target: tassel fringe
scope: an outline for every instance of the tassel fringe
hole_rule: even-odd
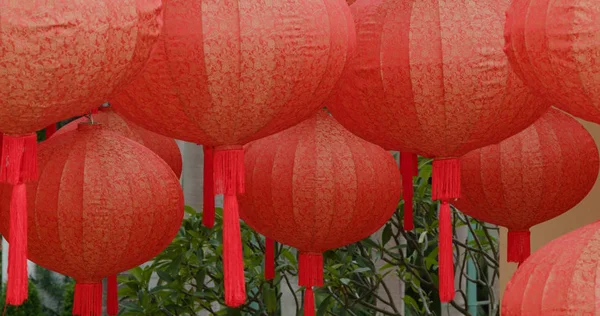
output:
[[[315,308],[313,286],[323,286],[323,258],[321,253],[301,253],[299,259],[299,285],[305,287],[304,304],[304,316],[315,316]]]
[[[224,199],[223,232],[223,252],[224,274],[225,301],[228,307],[237,307],[241,305],[245,302],[246,298],[244,268],[240,228],[238,203],[235,195],[225,195]]]
[[[223,147],[215,148],[214,153],[214,187],[216,194],[234,195],[237,193],[245,193],[244,168],[244,152],[242,147],[237,146],[235,147]]]
[[[77,283],[75,286],[75,289],[73,305],[73,315],[86,316],[102,316],[102,283],[85,284],[81,284]]]
[[[404,231],[410,231],[414,229],[413,210],[413,198],[414,194],[413,177],[415,174],[414,161],[415,155],[411,153],[400,153],[400,169],[402,177],[402,193],[404,201]]]
[[[314,316],[315,314],[315,302],[314,293],[312,287],[308,286],[305,290],[304,299],[304,316]]]
[[[205,227],[212,228],[214,227],[215,215],[214,184],[214,167],[213,152],[213,148],[208,146],[204,146],[204,190],[203,195],[204,203],[203,216],[202,220]]]
[[[6,297],[6,303],[12,305],[21,305],[28,297],[27,244],[27,206],[26,185],[21,183],[14,186],[13,188],[10,207],[9,239],[8,237],[9,246],[8,279]]]
[[[510,262],[523,263],[529,256],[531,251],[530,248],[530,231],[508,231],[508,238],[507,261]]]
[[[453,300],[455,294],[454,281],[454,266],[452,229],[451,212],[448,201],[442,201],[440,208],[439,221],[439,289],[441,302],[449,302]]]
[[[432,174],[432,200],[452,200],[460,198],[460,161],[457,159],[445,159],[443,160],[434,160]]]
[[[118,315],[119,310],[118,289],[117,275],[112,275],[107,278],[107,314],[111,316]]]
[[[266,281],[267,280],[273,280],[275,277],[275,241],[267,237],[265,243],[265,270],[264,272]]]

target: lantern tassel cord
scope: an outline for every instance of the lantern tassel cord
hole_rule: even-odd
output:
[[[243,304],[246,299],[246,295],[243,256],[239,217],[239,208],[236,194],[244,192],[244,154],[242,146],[223,147],[215,148],[214,153],[214,173],[215,193],[224,195],[223,224],[223,253],[224,275],[225,304],[231,307],[237,307]]]
[[[531,251],[530,248],[530,231],[509,231],[508,233],[507,262],[523,263],[529,256]]]
[[[414,160],[414,154],[410,153],[400,153],[400,169],[402,177],[402,193],[404,201],[404,231],[410,231],[414,229],[413,208],[413,198],[414,194],[413,189],[413,176],[415,175]]]
[[[321,253],[301,253],[299,260],[299,285],[305,287],[304,304],[304,316],[315,316],[315,305],[313,287],[316,286],[323,286],[323,258]]]
[[[55,124],[51,124],[45,128],[45,139],[47,140],[55,134],[57,130],[57,125]]]
[[[457,159],[446,159],[442,160],[434,160],[432,174],[432,199],[441,201],[439,213],[439,292],[441,302],[449,302],[453,300],[455,294],[454,281],[454,266],[453,237],[451,211],[449,201],[459,198],[460,194],[460,161]]]
[[[8,183],[13,186],[10,205],[9,242],[8,278],[6,300],[7,304],[14,305],[20,305],[27,299],[28,293],[27,250],[27,204],[26,183],[37,179],[37,134],[32,134],[20,136],[13,136],[2,134],[2,148],[0,156],[0,182]]]
[[[118,315],[119,307],[118,292],[118,288],[117,275],[112,275],[107,278],[107,314],[111,316]]]
[[[208,146],[204,146],[204,178],[203,197],[204,203],[203,216],[202,220],[205,227],[212,228],[214,227],[215,215],[214,187],[214,181],[213,168],[214,164],[213,157],[213,148]]]
[[[72,315],[87,316],[102,316],[102,283],[98,283],[84,284],[76,283],[74,297]]]
[[[275,241],[270,238],[267,237],[265,241],[265,269],[264,273],[266,281],[267,280],[273,280],[275,277]]]

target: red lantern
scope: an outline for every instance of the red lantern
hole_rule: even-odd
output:
[[[3,135],[3,146],[0,157],[0,181],[14,185],[35,180],[37,176],[36,161],[36,131],[63,119],[84,113],[104,102],[114,90],[128,82],[141,68],[148,57],[162,26],[162,6],[160,2],[143,0],[127,1],[98,0],[71,1],[1,1],[0,25],[1,46],[0,55],[0,131]],[[9,257],[9,275],[6,298],[8,303],[18,305],[27,298],[27,278],[26,261],[16,261],[16,256],[25,260],[27,250],[20,243],[25,239],[27,227],[16,227],[18,213],[26,209],[13,208],[12,230],[19,233],[11,234]],[[18,196],[24,190],[16,189],[13,206],[25,206],[25,196]]]
[[[101,107],[98,112],[91,117],[93,121],[102,124],[104,128],[108,130],[135,141],[150,149],[165,161],[175,173],[177,177],[181,177],[182,167],[182,159],[180,151],[175,140],[144,129],[124,118],[116,113],[109,107]],[[90,119],[83,117],[64,126],[58,130],[55,137],[76,130],[80,123],[86,122]]]
[[[162,36],[144,71],[126,90],[111,101],[117,112],[143,127],[167,136],[214,147],[214,177],[216,194],[225,194],[224,229],[223,235],[226,303],[230,306],[238,306],[246,300],[236,195],[244,191],[243,144],[270,135],[292,126],[313,114],[330,92],[341,74],[354,40],[354,24],[345,0],[319,0],[283,2],[229,1],[204,0],[200,1],[172,0],[165,4],[165,25]]]
[[[351,7],[356,24],[357,40],[357,56],[349,62],[343,75],[338,92],[328,106],[340,123],[357,135],[390,150],[398,150],[434,158],[432,198],[442,201],[440,212],[440,293],[442,302],[450,301],[454,296],[452,237],[449,201],[460,196],[460,171],[458,158],[471,150],[498,142],[523,130],[546,111],[549,105],[532,96],[512,71],[504,54],[502,33],[505,11],[509,5],[509,0],[457,1],[444,2],[408,0],[358,0]]]
[[[598,253],[600,242],[598,235],[600,231],[600,222],[596,222],[571,232],[552,241],[537,251],[521,265],[508,284],[504,293],[501,307],[503,316],[570,316],[595,315],[598,311],[598,290],[600,286],[598,276],[598,267],[600,263]]]
[[[245,222],[262,234],[282,243],[300,249],[299,285],[306,287],[304,315],[314,315],[314,303],[312,299],[312,287],[323,285],[323,263],[322,252],[358,241],[372,234],[384,224],[395,211],[400,194],[399,173],[395,162],[391,155],[381,148],[357,137],[346,130],[324,111],[320,111],[317,115],[285,131],[249,144],[246,149],[246,192],[241,199],[240,215]]]
[[[100,125],[80,124],[77,130],[51,139],[41,144],[39,152],[39,180],[28,185],[28,257],[37,264],[74,278],[77,282],[73,311],[75,315],[100,315],[102,304],[102,278],[132,268],[149,260],[169,244],[179,229],[183,216],[183,195],[177,178],[166,163],[147,148],[133,141],[106,130]],[[2,234],[9,233],[7,208],[2,206],[0,214],[0,226]],[[10,194],[10,187],[5,186],[1,196],[3,205],[7,205]],[[16,186],[13,190],[21,190],[24,186]]]
[[[461,198],[454,204],[464,213],[486,222],[508,227],[508,254],[507,258],[509,262],[523,262],[529,255],[529,228],[540,223],[553,218],[569,210],[577,204],[589,193],[596,181],[599,170],[599,154],[594,140],[584,127],[574,119],[556,109],[551,109],[530,127],[518,134],[497,144],[473,151],[461,158]]]
[[[600,65],[597,61],[600,54],[600,43],[597,39],[600,34],[600,4],[596,1],[546,1],[514,0],[509,8],[505,27],[506,41],[506,52],[513,68],[523,81],[537,92],[547,97],[559,108],[586,120],[600,124]]]

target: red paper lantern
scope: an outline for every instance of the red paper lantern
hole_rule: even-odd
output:
[[[272,136],[253,142],[246,147],[245,163],[246,169],[246,192],[240,199],[240,215],[245,222],[262,234],[282,243],[298,248],[300,252],[299,285],[307,287],[304,310],[306,315],[314,315],[314,303],[312,299],[312,287],[323,285],[323,263],[322,252],[358,241],[369,236],[386,223],[395,211],[400,194],[400,185],[398,169],[392,156],[380,147],[362,140],[346,130],[323,110],[318,114],[292,128]]]
[[[105,101],[113,91],[128,82],[141,68],[147,59],[162,27],[162,5],[160,1],[133,0],[129,1],[98,0],[68,1],[48,0],[44,1],[2,1],[0,19],[0,130],[3,135],[3,146],[0,157],[0,181],[14,185],[35,180],[37,176],[36,161],[36,131],[63,119],[84,113]],[[27,274],[26,261],[16,262],[16,257],[25,258],[26,249],[21,246],[21,241],[25,239],[27,228],[13,225],[12,230],[24,234],[16,233],[11,235],[9,255],[9,275],[6,298],[8,303],[18,305],[27,298]],[[14,223],[18,213],[24,210],[14,209]],[[15,206],[24,205],[24,201],[14,201]],[[25,200],[24,196],[15,195],[15,199]],[[19,189],[14,192],[25,192]]]
[[[511,70],[503,50],[503,36],[504,13],[509,5],[509,0],[457,1],[441,2],[435,1],[359,0],[350,6],[356,23],[357,41],[356,58],[350,60],[343,75],[338,92],[328,105],[332,113],[341,124],[357,135],[390,150],[398,150],[436,159],[433,164],[433,179],[432,198],[442,201],[440,213],[440,293],[442,302],[450,301],[454,296],[454,282],[449,201],[460,196],[460,171],[458,158],[471,150],[498,142],[521,131],[542,115],[549,105],[533,96]]]
[[[149,149],[133,141],[106,130],[100,125],[80,124],[77,130],[51,139],[41,144],[39,150],[39,181],[27,185],[28,217],[23,218],[29,222],[28,241],[28,258],[40,265],[73,278],[77,281],[73,311],[75,315],[101,315],[102,301],[102,278],[132,268],[151,259],[170,243],[180,227],[183,216],[183,194],[177,178],[166,163]],[[7,208],[2,206],[0,210],[0,227],[2,234],[9,233]],[[1,197],[4,206],[9,205],[10,187],[4,185]],[[13,190],[23,190],[24,186],[15,186]]]
[[[570,316],[595,315],[598,311],[598,290],[599,286],[598,271],[599,260],[598,251],[600,244],[600,222],[596,222],[571,232],[552,241],[537,251],[521,265],[508,284],[504,293],[501,307],[503,316]]]
[[[111,107],[101,107],[98,112],[91,117],[93,121],[102,124],[104,128],[108,130],[135,141],[150,149],[167,163],[175,173],[177,177],[181,177],[182,167],[182,157],[178,146],[174,139],[166,137],[144,129],[140,127],[112,111]],[[86,117],[82,117],[64,126],[56,132],[55,137],[76,130],[79,124],[90,120]]]
[[[529,228],[540,223],[553,218],[569,210],[577,204],[589,193],[596,181],[599,170],[599,154],[594,140],[584,127],[571,117],[552,108],[529,128],[497,144],[473,151],[461,158],[461,198],[455,202],[455,206],[468,215],[489,223],[497,224],[508,228],[508,254],[507,258],[509,262],[523,262],[529,255]]]
[[[551,100],[557,107],[586,120],[600,123],[600,66],[597,59],[600,54],[600,43],[597,39],[600,35],[600,3],[596,1],[546,1],[514,0],[509,8],[505,27],[506,41],[506,52],[513,68],[523,81],[537,92]]]
[[[348,58],[355,36],[352,18],[345,0],[318,0],[283,2],[229,1],[204,0],[200,1],[172,0],[165,4],[165,25],[162,36],[144,71],[126,90],[111,101],[116,111],[141,126],[160,134],[214,148],[214,177],[216,194],[225,194],[224,231],[225,288],[227,305],[236,307],[245,301],[245,289],[236,194],[244,192],[243,145],[250,141],[264,137],[288,128],[312,115],[328,95],[337,81]]]

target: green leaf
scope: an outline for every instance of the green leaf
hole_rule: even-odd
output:
[[[133,275],[136,280],[141,282],[143,279],[142,275],[143,271],[142,268],[139,267],[139,266],[129,270],[129,272],[132,276]]]
[[[325,316],[328,310],[330,305],[330,301],[332,300],[332,296],[330,295],[328,295],[319,305],[316,314],[316,316]]]
[[[163,280],[167,282],[171,282],[175,280],[174,279],[170,274],[165,271],[159,270],[156,271],[156,272],[161,280]]]
[[[390,223],[388,222],[385,226],[385,227],[382,234],[382,244],[385,245],[388,243],[392,236],[392,227]]]
[[[347,278],[341,278],[340,281],[341,282],[345,285],[346,285],[350,284],[351,280]]]
[[[371,269],[370,268],[362,267],[363,268],[358,268],[353,271],[353,273],[361,273],[369,271],[371,271]]]

